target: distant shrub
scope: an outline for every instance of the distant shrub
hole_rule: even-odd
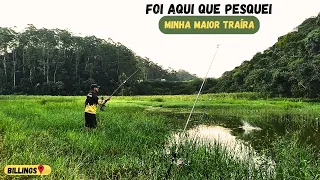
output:
[[[164,100],[165,99],[161,98],[157,97],[159,98],[153,98],[149,101],[158,102],[164,102]]]
[[[47,102],[47,100],[43,99],[45,100],[41,100],[40,103],[41,105],[45,105]]]

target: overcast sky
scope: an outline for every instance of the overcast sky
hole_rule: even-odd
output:
[[[250,60],[258,51],[262,51],[271,46],[276,42],[278,37],[284,35],[292,30],[306,19],[312,16],[316,16],[320,11],[320,0],[289,1],[277,0],[214,0],[199,0],[195,1],[187,0],[177,0],[173,1],[165,0],[158,1],[152,0],[139,0],[135,1],[129,0],[125,1],[121,0],[114,1],[102,0],[28,0],[0,0],[1,4],[0,17],[0,27],[11,27],[16,26],[20,29],[25,28],[28,24],[32,24],[39,28],[54,28],[67,29],[76,34],[80,33],[83,35],[94,35],[99,38],[110,38],[125,45],[142,57],[148,57],[153,61],[166,68],[170,67],[177,70],[182,69],[186,70],[201,77],[205,76],[216,49],[216,44],[221,44],[218,53],[210,70],[209,77],[217,77],[221,76],[223,72],[230,70],[239,65],[245,60]],[[256,34],[252,35],[167,35],[160,32],[158,25],[160,18],[167,14],[146,14],[145,11],[147,3],[157,3],[164,4],[166,8],[174,1],[174,4],[183,3],[183,4],[194,3],[197,5],[201,3],[208,4],[214,3],[223,6],[226,4],[239,3],[247,4],[254,3],[262,3],[273,4],[272,10],[272,14],[262,15],[255,15],[260,21],[260,29]]]

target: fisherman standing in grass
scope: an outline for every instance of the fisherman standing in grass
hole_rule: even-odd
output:
[[[97,126],[96,114],[98,105],[101,106],[106,105],[104,104],[112,98],[110,97],[109,96],[106,100],[100,101],[97,95],[97,94],[99,90],[100,86],[97,86],[97,84],[92,84],[89,92],[87,95],[87,97],[85,103],[85,130],[87,130],[90,128],[96,128]]]

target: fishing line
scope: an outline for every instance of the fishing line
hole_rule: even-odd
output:
[[[210,97],[207,101],[206,106],[204,109],[203,113],[200,119],[201,122],[203,120],[208,106],[210,101],[211,101],[211,99]],[[186,159],[186,162],[188,158],[191,150],[191,148],[194,143],[192,143],[194,142],[190,143],[185,159]]]
[[[186,123],[183,130],[182,134],[184,134],[186,130],[188,124],[190,120],[192,114],[194,110],[195,106],[197,102],[203,87],[206,81],[207,77],[212,65],[219,48],[219,44],[218,43],[216,51],[213,58],[211,62],[208,70],[204,79],[202,83],[199,91],[197,95],[196,100],[195,100],[192,108]],[[165,179],[167,179],[170,173],[172,166],[177,154],[179,148],[179,144],[178,143],[175,151],[173,155],[172,156],[171,162],[166,174]]]

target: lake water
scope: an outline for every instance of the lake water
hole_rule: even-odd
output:
[[[169,149],[174,145],[181,144],[187,140],[188,142],[192,141],[197,146],[206,145],[204,146],[209,147],[212,145],[220,145],[227,152],[229,156],[234,158],[238,160],[249,162],[252,166],[258,168],[263,165],[263,167],[267,165],[270,172],[275,168],[275,162],[270,158],[264,156],[255,151],[253,147],[249,144],[233,135],[232,134],[232,130],[228,128],[220,126],[210,125],[212,126],[204,125],[199,125],[186,131],[185,136],[181,133],[174,133],[168,142],[166,146],[166,150],[167,154],[173,153]],[[262,128],[252,126],[248,123],[244,122],[244,124],[240,128],[244,130],[244,134],[248,134],[254,131],[260,131]],[[183,160],[180,159],[179,161],[181,164]]]

